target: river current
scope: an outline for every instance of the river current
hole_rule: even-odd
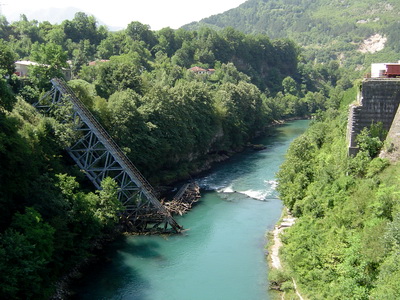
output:
[[[205,175],[197,179],[202,191],[202,198],[188,214],[177,218],[178,223],[188,230],[181,235],[166,236],[136,236],[123,239],[112,244],[104,259],[82,278],[76,291],[76,299],[170,300],[267,300],[271,298],[268,292],[268,266],[266,258],[266,233],[273,228],[281,215],[282,203],[277,197],[275,175],[292,140],[306,130],[309,122],[301,119],[275,128],[273,136],[258,139],[254,142],[267,145],[267,149],[260,151],[249,150],[236,155],[227,162],[221,164]]]

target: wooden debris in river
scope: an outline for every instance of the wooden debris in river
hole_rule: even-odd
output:
[[[182,215],[191,209],[191,208],[200,198],[200,189],[196,182],[190,182],[192,183],[185,184],[177,193],[172,200],[164,203],[164,205],[171,214],[177,214]]]

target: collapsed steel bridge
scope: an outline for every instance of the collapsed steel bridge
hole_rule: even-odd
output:
[[[63,116],[65,122],[73,122],[73,127],[79,139],[66,149],[68,153],[97,189],[101,189],[101,182],[105,177],[110,177],[116,181],[119,187],[118,192],[118,198],[125,210],[121,212],[121,219],[131,230],[139,232],[155,231],[172,232],[180,232],[182,228],[174,219],[166,208],[159,201],[153,188],[123,152],[108,133],[95,118],[85,105],[80,101],[64,80],[56,78],[51,80],[52,86],[51,90],[43,96],[39,102],[33,105],[43,113],[48,113],[57,107],[64,107],[72,104],[72,109],[68,114]]]

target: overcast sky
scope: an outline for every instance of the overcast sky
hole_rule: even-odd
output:
[[[151,29],[156,30],[166,27],[170,27],[174,29],[193,21],[197,21],[215,14],[221,13],[232,8],[234,8],[247,1],[245,0],[129,0],[115,0],[105,1],[83,0],[52,1],[47,0],[0,0],[2,12],[6,17],[9,22],[18,20],[20,14],[26,14],[29,19],[38,19],[40,22],[40,16],[31,12],[52,8],[50,7],[58,8],[75,7],[84,12],[95,17],[111,27],[115,27],[126,28],[126,25],[133,21],[138,21],[144,24],[150,25]],[[43,11],[42,16],[46,16]]]

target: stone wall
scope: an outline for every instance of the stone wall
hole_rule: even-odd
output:
[[[385,144],[386,144],[384,148],[381,152],[379,156],[382,158],[387,158],[391,160],[392,162],[396,162],[400,160],[400,107],[399,107],[396,114],[394,118],[386,139]]]
[[[348,146],[349,155],[355,155],[358,150],[356,142],[356,137],[364,127],[368,127],[373,123],[382,122],[384,129],[389,131],[392,125],[393,120],[399,106],[400,100],[400,79],[373,78],[363,80],[360,93],[356,102],[350,106],[348,125],[348,133],[347,135],[349,148]]]

